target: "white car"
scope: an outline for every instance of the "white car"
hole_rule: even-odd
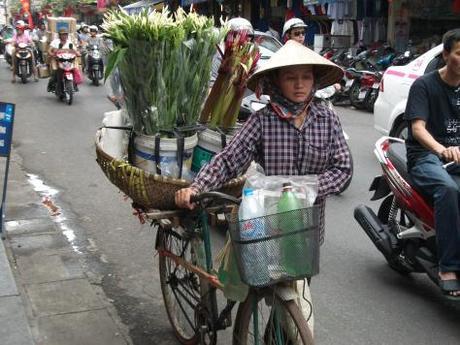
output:
[[[425,74],[438,69],[445,65],[442,56],[443,45],[440,44],[404,66],[392,66],[387,69],[384,74],[381,82],[379,95],[374,106],[374,127],[383,134],[395,137],[407,138],[407,122],[403,120],[405,110],[410,87],[417,78]]]

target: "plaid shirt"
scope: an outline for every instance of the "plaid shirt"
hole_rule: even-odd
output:
[[[201,192],[217,189],[228,180],[244,173],[252,160],[260,164],[264,169],[266,175],[298,175],[317,174],[319,183],[317,203],[321,209],[320,234],[321,241],[323,243],[325,199],[327,195],[337,193],[351,176],[351,156],[337,114],[322,103],[313,103],[310,108],[304,124],[300,129],[296,128],[293,123],[279,118],[269,106],[252,115],[223,151],[216,155],[210,163],[202,168],[191,186]]]

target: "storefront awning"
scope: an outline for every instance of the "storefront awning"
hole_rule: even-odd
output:
[[[139,13],[142,10],[148,8],[161,9],[161,8],[165,2],[165,1],[146,0],[142,0],[123,7],[124,10],[131,14]]]

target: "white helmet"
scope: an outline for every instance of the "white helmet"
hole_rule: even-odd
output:
[[[299,18],[292,18],[285,22],[284,26],[283,27],[282,37],[284,37],[289,30],[296,28],[307,28],[307,25]]]
[[[90,31],[94,31],[97,32],[98,31],[98,27],[95,25],[91,25],[89,28]]]
[[[235,17],[237,18],[233,18],[228,21],[227,24],[232,31],[248,30],[248,31],[252,32],[253,30],[252,24],[246,19],[241,17]]]

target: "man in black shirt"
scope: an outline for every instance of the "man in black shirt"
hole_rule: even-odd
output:
[[[460,159],[460,29],[455,29],[446,33],[443,38],[444,49],[442,54],[447,66],[427,74],[416,80],[410,90],[404,118],[410,122],[408,138],[406,142],[409,172],[416,186],[433,200],[439,263],[439,285],[443,293],[450,297],[460,298],[460,181]],[[446,169],[442,166],[448,162],[456,163]]]

